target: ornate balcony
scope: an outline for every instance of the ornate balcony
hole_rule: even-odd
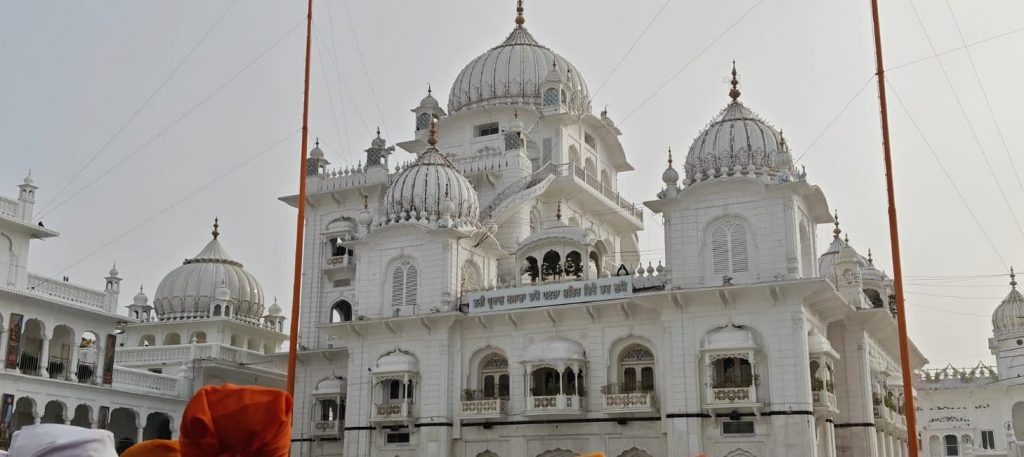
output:
[[[410,400],[380,403],[375,403],[372,414],[369,421],[373,424],[384,425],[407,423],[412,421],[412,404]]]
[[[485,399],[481,400],[466,400],[462,401],[461,417],[466,418],[498,418],[507,416],[508,412],[508,401],[503,399]]]
[[[883,404],[874,406],[874,416],[876,425],[879,429],[888,430],[899,432],[906,432],[906,417],[897,411]]]
[[[330,420],[326,421],[312,421],[311,434],[313,436],[338,436],[340,433],[340,421],[336,420]]]
[[[708,401],[709,404],[718,405],[728,405],[739,404],[756,403],[756,392],[752,386],[750,387],[737,387],[711,388],[711,395]]]
[[[580,415],[585,412],[585,399],[576,395],[563,395],[540,396],[527,396],[526,407],[523,415]]]
[[[625,386],[621,384],[612,384],[604,386],[601,390],[603,403],[602,406],[602,411],[608,414],[633,413],[652,413],[657,411],[656,398],[654,392],[649,390],[632,389],[624,388]]]

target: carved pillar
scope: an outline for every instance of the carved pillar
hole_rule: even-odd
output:
[[[72,343],[70,349],[70,355],[67,368],[66,379],[72,382],[78,382],[77,374],[78,362],[79,358],[78,349],[74,343],[75,339],[72,337]]]
[[[43,335],[43,340],[42,347],[40,355],[39,360],[40,365],[39,372],[42,377],[48,377],[49,375],[48,369],[49,357],[49,350],[50,340],[51,336],[44,333]]]

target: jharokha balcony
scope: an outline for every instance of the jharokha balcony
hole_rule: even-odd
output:
[[[524,415],[579,415],[585,412],[585,398],[574,394],[558,394],[554,395],[528,395]]]
[[[370,419],[370,423],[377,425],[389,425],[409,422],[412,418],[412,404],[411,400],[399,400],[395,401],[375,402]]]
[[[656,399],[653,388],[646,388],[639,386],[632,386],[621,384],[610,384],[601,388],[603,403],[602,412],[610,414],[633,413],[653,413],[657,411]]]

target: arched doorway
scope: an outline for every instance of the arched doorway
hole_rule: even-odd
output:
[[[147,415],[146,423],[143,432],[143,440],[160,439],[170,439],[172,435],[171,428],[171,418],[168,414],[160,412],[155,412]]]
[[[134,410],[126,408],[116,408],[111,412],[108,430],[114,434],[117,452],[119,454],[129,447],[135,444],[138,440],[138,415]]]
[[[35,318],[26,320],[22,336],[22,351],[19,360],[19,368],[22,373],[27,375],[40,376],[45,360],[42,351],[44,336],[44,327],[41,321]]]
[[[21,397],[16,401],[13,415],[11,433],[16,432],[25,426],[34,425],[36,421],[35,402],[31,397]]]
[[[50,379],[61,379],[70,380],[72,372],[71,363],[71,352],[78,346],[74,340],[75,336],[74,330],[70,327],[62,324],[54,327],[52,337],[50,341],[47,368]]]
[[[66,408],[63,402],[56,400],[51,400],[45,404],[43,416],[40,421],[41,423],[50,424],[65,424],[65,412]]]
[[[75,408],[74,415],[70,421],[70,425],[86,428],[93,428],[92,417],[92,408],[86,404],[80,404]]]

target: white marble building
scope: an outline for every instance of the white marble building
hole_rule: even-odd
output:
[[[918,394],[917,412],[923,456],[957,456],[966,455],[1012,457],[1024,457],[1024,411],[1024,303],[1024,296],[1018,291],[1014,273],[1011,268],[1010,291],[993,313],[993,338],[989,339],[989,347],[996,359],[996,368],[980,362],[972,368],[956,368],[952,366],[920,371],[915,383]]]
[[[175,437],[182,410],[196,389],[206,384],[232,383],[283,386],[285,354],[279,351],[287,337],[281,332],[284,319],[275,303],[264,316],[264,297],[258,282],[227,254],[216,237],[198,254],[167,275],[156,292],[153,308],[141,288],[125,311],[121,293],[122,278],[115,267],[109,271],[102,290],[73,283],[65,277],[58,278],[29,272],[30,245],[59,236],[57,232],[32,221],[37,188],[30,176],[19,187],[18,199],[0,198],[0,355],[0,449],[6,449],[10,434],[24,426],[39,423],[62,423],[91,428],[107,428],[114,433],[120,450],[139,440]],[[112,370],[103,362],[113,355]]]
[[[521,8],[508,38],[468,63],[452,84],[446,109],[430,92],[412,111],[413,138],[395,145],[418,156],[414,163],[390,163],[393,147],[379,135],[371,141],[364,166],[333,170],[318,146],[312,150],[307,176],[306,231],[293,455],[512,457],[562,457],[599,449],[612,457],[708,455],[714,457],[906,456],[906,426],[901,407],[876,408],[899,383],[899,358],[889,279],[844,241],[822,190],[797,169],[782,133],[747,107],[734,83],[724,107],[697,136],[678,171],[669,152],[663,191],[642,206],[619,197],[618,175],[633,169],[610,114],[595,115],[583,73],[527,31]],[[645,207],[664,220],[666,259],[649,261],[640,257],[636,237],[643,228]],[[825,253],[817,252],[816,226],[835,222],[835,236]],[[914,347],[911,365],[921,368],[927,361]],[[294,207],[296,196],[281,198]]]

